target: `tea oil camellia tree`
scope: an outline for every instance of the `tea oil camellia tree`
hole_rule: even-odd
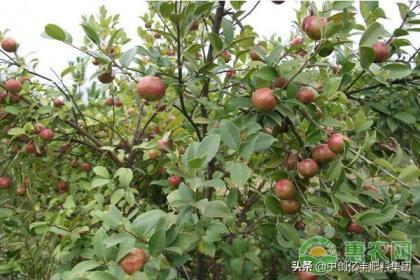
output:
[[[247,11],[241,2],[150,2],[148,11],[141,16],[136,38],[129,38],[118,22],[119,15],[110,15],[103,6],[97,16],[82,16],[81,29],[85,36],[82,44],[73,43],[71,34],[53,23],[45,25],[44,36],[81,51],[65,69],[42,73],[37,69],[37,59],[19,50],[19,38],[11,38],[7,32],[1,33],[0,154],[0,275],[6,279],[101,280],[136,279],[351,279],[419,279],[420,245],[420,132],[420,50],[410,39],[417,35],[420,27],[419,2],[395,3],[402,20],[394,29],[385,29],[379,21],[387,16],[376,1],[346,1],[324,2],[321,6],[305,1],[296,12],[295,27],[289,38],[262,39],[244,20],[263,4],[281,10],[288,1],[257,2]],[[317,235],[329,238],[342,253],[344,241],[411,241],[412,272],[347,275],[333,270],[324,276],[292,271],[292,263],[298,259],[298,248],[303,241]],[[287,24],[276,18],[279,28]]]

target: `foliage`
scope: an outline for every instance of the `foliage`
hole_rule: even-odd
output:
[[[16,55],[1,50],[1,80],[19,79],[23,86],[21,93],[2,95],[0,107],[1,145],[1,176],[11,176],[14,186],[0,190],[0,274],[11,279],[265,279],[295,279],[291,267],[301,241],[315,235],[323,235],[337,244],[350,240],[410,240],[415,264],[420,254],[420,168],[420,85],[418,45],[415,52],[408,35],[417,36],[419,29],[419,3],[398,4],[403,23],[394,30],[387,30],[377,20],[386,16],[376,1],[360,2],[361,23],[356,21],[357,10],[353,1],[335,1],[316,8],[314,3],[304,2],[296,14],[296,31],[290,38],[303,37],[303,44],[290,45],[289,41],[275,36],[269,39],[260,38],[244,20],[250,14],[242,8],[243,2],[149,2],[149,11],[142,16],[145,26],[138,26],[138,38],[129,38],[118,23],[119,15],[109,15],[103,6],[98,16],[83,17],[81,28],[86,35],[82,46],[74,46],[71,34],[55,24],[46,24],[44,36],[80,50],[81,54],[64,69],[50,77],[37,71],[37,61],[17,51]],[[333,161],[321,164],[316,177],[304,178],[294,168],[286,169],[286,158],[297,152],[300,159],[308,158],[316,145],[326,142],[332,131],[340,132],[351,138]],[[297,188],[296,199],[301,207],[297,214],[286,214],[273,189],[274,182],[286,178],[292,180]],[[137,81],[144,76],[159,76],[167,86],[165,97],[158,101],[145,101],[136,94]],[[143,269],[129,277],[118,264],[134,247],[143,248],[149,257]],[[251,98],[255,89],[272,87],[277,103],[275,110],[265,113],[254,111]],[[320,40],[312,41],[302,29],[302,19],[310,13],[329,18]],[[374,63],[375,52],[371,45],[380,39],[390,44],[392,56],[386,63]],[[356,276],[360,279],[419,279],[419,267],[414,265],[412,274]],[[317,89],[316,101],[304,104],[296,100],[298,89],[305,86]],[[346,228],[352,220],[363,226],[363,234],[350,234]],[[41,125],[54,131],[53,141],[44,140],[39,137]],[[173,175],[179,176],[182,181],[177,188],[170,187],[167,178]],[[286,78],[286,85],[277,87],[273,81],[280,76]],[[330,272],[330,278],[349,279],[344,273]],[[109,83],[97,83],[104,73],[111,79]],[[254,51],[257,59],[249,59],[249,51]],[[343,214],[343,207],[351,210],[351,216]],[[15,192],[23,186],[23,194]]]

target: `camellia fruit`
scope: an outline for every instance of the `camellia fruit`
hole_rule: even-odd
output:
[[[229,62],[231,59],[231,55],[230,51],[226,50],[225,49],[222,53],[222,55],[221,55],[223,59],[227,62]]]
[[[68,143],[64,143],[62,144],[61,144],[60,148],[60,152],[63,154],[67,152],[71,147],[72,146]]]
[[[63,100],[61,98],[57,97],[53,100],[53,103],[54,107],[58,108],[63,106],[64,104]]]
[[[289,214],[294,214],[299,212],[300,208],[300,203],[297,201],[293,199],[288,199],[290,200],[282,200],[281,203],[281,208],[284,213]]]
[[[254,49],[251,49],[249,52],[249,56],[252,61],[261,61],[261,58]]]
[[[157,159],[159,156],[159,152],[155,150],[149,150],[148,153],[149,158],[153,160],[153,159]]]
[[[290,45],[291,47],[295,47],[303,45],[304,41],[301,37],[296,37],[291,40],[293,41],[290,41]]]
[[[316,175],[319,169],[318,165],[316,161],[312,159],[305,159],[298,163],[298,172],[304,177],[312,177]]]
[[[305,104],[311,103],[312,102],[315,100],[317,92],[312,88],[310,87],[303,87],[301,88],[300,88],[296,96],[299,101]]]
[[[113,106],[114,104],[114,99],[112,97],[108,97],[105,101],[106,102],[104,102],[106,106]]]
[[[12,184],[12,178],[7,176],[4,176],[0,177],[0,189],[5,189],[9,188]]]
[[[97,77],[100,82],[106,84],[111,83],[113,81],[114,77],[112,73],[113,72],[106,72],[102,73]]]
[[[170,150],[171,142],[170,140],[164,139],[159,139],[157,142],[157,147],[162,150],[168,151]]]
[[[19,186],[16,190],[16,195],[21,196],[25,195],[26,191],[26,188],[23,186]]]
[[[230,79],[230,78],[234,77],[235,73],[235,70],[233,69],[228,69],[226,72],[226,77]]]
[[[14,79],[11,79],[4,82],[4,88],[9,92],[15,94],[19,93],[22,89],[22,85],[19,81]]]
[[[168,56],[174,56],[175,55],[175,51],[172,49],[167,49],[166,54]]]
[[[189,29],[189,31],[196,31],[199,27],[199,22],[197,21],[193,21]]]
[[[18,48],[18,44],[17,44],[16,40],[10,37],[4,37],[1,42],[1,48],[7,52],[16,52],[17,48]]]
[[[120,264],[122,268],[127,274],[131,275],[137,271],[140,271],[144,266],[147,260],[147,256],[144,250],[140,248],[133,248],[130,253],[123,258],[120,263]]]
[[[317,280],[318,276],[308,271],[299,271],[298,273],[297,271],[297,276],[298,280]]]
[[[57,187],[59,192],[60,193],[64,193],[68,191],[69,186],[68,182],[62,180],[60,181],[59,182]]]
[[[275,192],[278,198],[279,197],[281,199],[286,199],[284,200],[291,199],[294,197],[296,190],[296,188],[293,182],[287,179],[282,179],[275,184],[274,189]]]
[[[274,87],[276,88],[285,89],[287,87],[288,83],[288,79],[285,78],[281,76],[280,76],[276,78],[275,77],[274,83]]]
[[[380,63],[384,62],[388,60],[390,56],[390,49],[387,43],[382,41],[378,41],[372,45],[373,51],[374,49],[375,57],[374,62],[376,63]]]
[[[336,154],[329,148],[328,144],[319,144],[312,149],[312,158],[316,160],[319,163],[326,163],[330,161],[335,158]]]
[[[252,101],[254,109],[259,112],[268,112],[272,111],[276,107],[277,103],[276,99],[273,93],[273,90],[268,88],[261,88],[256,90],[252,96]]]
[[[326,26],[328,22],[327,18],[325,17],[309,16],[304,19],[303,24],[303,29],[308,36],[313,40],[317,40],[321,39],[322,33]]]
[[[179,176],[173,175],[168,178],[168,184],[172,187],[178,187],[181,182],[181,178]]]
[[[123,106],[123,103],[122,102],[118,97],[115,101],[115,107],[119,108]]]
[[[83,162],[81,165],[81,169],[86,172],[88,172],[92,170],[92,167],[90,163],[88,162]]]
[[[166,87],[164,81],[157,77],[151,76],[147,76],[140,79],[137,85],[137,92],[139,96],[148,101],[155,101],[160,99],[165,95]]]
[[[39,133],[39,136],[41,139],[49,141],[53,140],[54,136],[54,134],[53,130],[46,128],[42,129]]]
[[[330,135],[328,139],[328,145],[331,150],[332,151],[336,153],[341,153],[344,151],[345,141],[349,141],[349,138],[341,133],[334,133]]]
[[[348,227],[348,231],[351,233],[360,234],[363,232],[363,227],[360,225],[354,222],[350,222],[352,223],[349,223]]]
[[[27,153],[31,153],[32,154],[37,152],[35,145],[33,142],[31,142],[27,144],[25,149]]]
[[[290,155],[289,153],[286,159],[286,166],[287,170],[295,170],[297,167],[298,162],[299,158],[298,154],[296,153],[291,153]]]

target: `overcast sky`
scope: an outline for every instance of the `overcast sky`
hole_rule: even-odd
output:
[[[12,0],[0,9],[0,29],[10,28],[9,35],[17,39],[20,44],[20,53],[25,54],[36,52],[31,56],[40,58],[40,66],[39,71],[50,74],[50,66],[60,72],[67,64],[68,60],[73,58],[79,53],[69,47],[52,40],[46,39],[40,36],[46,24],[51,23],[57,24],[72,34],[74,43],[79,46],[84,32],[80,26],[82,14],[97,14],[99,5],[105,5],[110,12],[120,14],[120,24],[134,41],[138,40],[136,29],[142,22],[139,18],[147,9],[147,1],[133,0],[44,0],[39,1],[21,0]],[[259,34],[269,37],[274,33],[287,39],[292,29],[292,22],[295,18],[294,11],[300,3],[295,0],[288,0],[283,5],[275,5],[268,1],[262,1],[253,14],[247,18],[247,23],[252,25]],[[396,3],[396,1],[382,0],[380,4],[389,19],[381,21],[388,30],[392,31],[394,27],[399,25],[401,21]],[[257,1],[248,1],[245,6],[250,9]],[[415,39],[417,48],[420,42],[419,35]],[[400,2],[408,2],[404,0]]]

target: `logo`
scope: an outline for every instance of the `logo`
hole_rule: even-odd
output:
[[[334,266],[337,262],[337,256],[336,247],[334,243],[327,239],[323,237],[319,236],[315,236],[305,241],[301,246],[299,250],[299,262],[304,266],[306,265],[312,273],[320,275],[320,274],[324,274],[333,270]]]

